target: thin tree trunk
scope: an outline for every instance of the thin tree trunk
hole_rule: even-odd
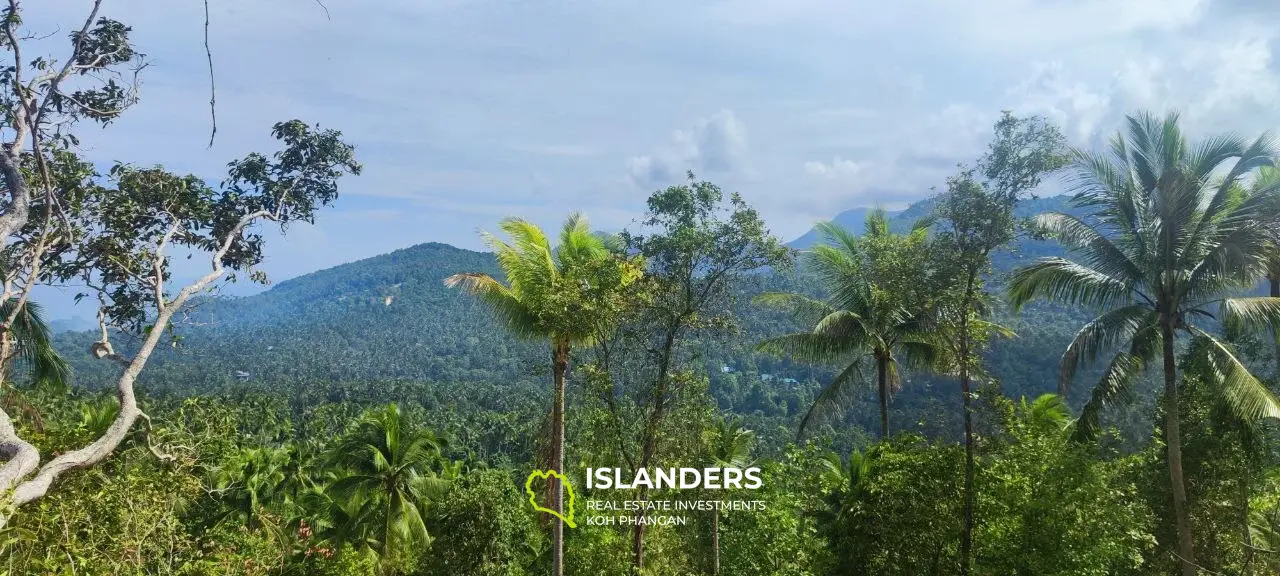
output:
[[[888,377],[888,364],[887,359],[883,353],[876,352],[878,379],[878,387],[879,403],[881,426],[881,440],[887,440],[889,436],[888,401],[889,392]]]
[[[961,546],[961,563],[960,572],[961,576],[968,576],[971,568],[975,500],[974,479],[975,465],[971,399],[971,379],[969,371],[969,349],[968,322],[964,320],[960,337],[960,363],[959,376],[961,385],[964,417],[965,455],[963,518],[963,526]]]
[[[1280,324],[1277,324],[1272,327],[1274,347],[1275,353],[1273,359],[1275,363],[1275,375],[1277,385],[1280,385]],[[1274,274],[1269,277],[1269,295],[1272,297],[1280,297],[1280,274]]]
[[[1194,548],[1191,525],[1187,508],[1180,443],[1180,423],[1178,399],[1178,391],[1174,345],[1175,336],[1172,319],[1162,318],[1161,323],[1163,342],[1165,397],[1165,432],[1167,451],[1167,462],[1169,470],[1178,543],[1178,551],[1180,571],[1183,576],[1196,576],[1197,570],[1194,558]]]
[[[556,344],[553,353],[554,396],[552,416],[553,438],[553,446],[552,467],[557,474],[564,474],[565,422],[565,377],[569,363],[569,346]],[[556,516],[553,520],[553,576],[564,576],[563,556],[564,520]],[[557,476],[552,475],[554,498],[554,508],[560,515],[564,514],[564,485]]]
[[[656,453],[658,429],[665,412],[665,399],[671,358],[674,350],[678,327],[669,329],[664,340],[654,392],[650,400],[653,407],[645,428],[643,450],[636,468],[648,468]],[[637,574],[643,568],[644,554],[644,539],[645,525],[636,521],[633,530],[633,566]],[[638,491],[637,500],[644,500],[647,496],[647,488],[641,487]],[[638,518],[644,514],[641,510],[634,515]]]
[[[973,435],[970,362],[971,349],[970,330],[970,314],[977,296],[978,270],[970,269],[967,276],[958,337],[959,373],[962,395],[965,444],[965,459],[962,539],[960,547],[960,576],[968,576],[971,572],[976,491],[974,483],[975,475],[974,433]]]
[[[712,567],[712,576],[718,576],[720,572],[720,548],[719,525],[719,520],[720,514],[719,509],[713,511],[712,539],[713,560]]]
[[[1244,557],[1241,572],[1242,576],[1253,576],[1253,565],[1254,549],[1250,527],[1249,480],[1250,473],[1248,461],[1246,457],[1246,466],[1240,484],[1240,488],[1242,523],[1242,535],[1244,546]]]

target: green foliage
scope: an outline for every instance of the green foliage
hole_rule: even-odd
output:
[[[272,134],[284,147],[269,157],[256,152],[229,164],[228,177],[217,190],[195,175],[179,176],[160,167],[140,168],[118,162],[107,173],[115,188],[79,186],[62,191],[61,245],[52,247],[59,260],[46,264],[47,274],[60,282],[79,280],[103,295],[102,311],[110,324],[138,332],[146,330],[150,310],[177,296],[165,293],[171,258],[164,250],[174,248],[207,253],[216,264],[234,272],[247,272],[263,260],[263,239],[260,233],[248,228],[259,220],[269,220],[284,228],[292,221],[313,222],[317,208],[330,205],[337,198],[337,180],[346,174],[360,174],[361,166],[354,158],[354,147],[341,140],[341,132],[314,128],[297,119],[273,125]],[[260,274],[248,273],[251,280],[266,281]]]
[[[427,522],[435,536],[430,549],[422,556],[420,573],[429,576],[440,575],[469,574],[479,576],[515,576],[538,572],[528,565],[544,544],[533,517],[527,513],[527,500],[509,472],[495,469],[477,469],[468,472],[452,484],[445,495],[430,508]]]
[[[387,563],[400,563],[411,549],[427,545],[430,541],[425,518],[430,501],[444,491],[444,480],[436,474],[442,446],[441,441],[428,431],[415,429],[403,418],[399,407],[393,404],[364,415],[358,423],[333,446],[328,458],[337,475],[324,491],[330,499],[329,506],[335,517],[330,529],[333,537],[376,552]]]
[[[1065,575],[1084,574],[1107,575],[1144,573],[1156,542],[1151,532],[1155,518],[1142,503],[1135,479],[1139,459],[1112,455],[1099,459],[1095,448],[1070,442],[1066,428],[1067,414],[1058,397],[1048,394],[1029,403],[1024,398],[1018,406],[1002,398],[995,400],[1004,431],[994,447],[988,448],[980,468],[978,513],[982,519],[977,532],[976,570],[980,573]]]

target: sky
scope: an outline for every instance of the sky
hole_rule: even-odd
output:
[[[590,0],[209,0],[209,41],[216,80],[217,137],[209,149],[209,73],[203,41],[205,7],[200,1],[104,0],[102,14],[133,26],[132,38],[152,64],[142,73],[141,102],[106,130],[86,125],[81,132],[83,154],[96,161],[156,164],[219,181],[227,162],[255,150],[271,151],[270,125],[293,117],[341,131],[355,146],[366,171],[341,183],[341,199],[312,226],[292,226],[284,239],[271,235],[263,267],[275,281],[430,240],[481,250],[478,232],[513,214],[553,228],[571,211],[583,211],[597,229],[619,230],[639,218],[650,192],[683,180],[687,170],[743,195],[785,241],[844,210],[874,204],[896,209],[929,195],[961,163],[981,155],[1000,110],[1043,115],[1059,124],[1075,146],[1096,146],[1119,128],[1126,112],[1179,110],[1193,136],[1233,131],[1249,137],[1280,126],[1280,62],[1275,58],[1280,10],[1273,0],[901,0],[893,3],[840,0]],[[25,4],[27,30],[59,40],[84,20],[90,0],[42,0]]]

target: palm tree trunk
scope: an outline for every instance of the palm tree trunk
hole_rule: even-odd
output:
[[[713,512],[712,537],[712,549],[713,553],[712,576],[718,576],[720,572],[720,549],[719,526],[719,509],[715,509]]]
[[[1280,385],[1280,323],[1272,327],[1275,354],[1273,358],[1276,365],[1275,370],[1276,383]],[[1268,276],[1269,284],[1269,295],[1272,297],[1280,297],[1280,274],[1273,274]]]
[[[888,362],[885,354],[878,352],[876,353],[878,377],[878,387],[879,403],[881,426],[881,440],[887,440],[889,436],[888,403],[889,388],[888,385]]]
[[[565,377],[569,363],[569,346],[564,344],[556,344],[553,353],[554,395],[552,416],[553,438],[553,446],[552,467],[557,474],[564,474],[565,424]],[[564,570],[563,554],[564,522],[560,517],[553,518],[553,576],[563,576]],[[564,514],[564,487],[559,478],[553,475],[551,479],[553,483],[555,511]]]
[[[1174,345],[1175,336],[1172,319],[1165,318],[1161,320],[1165,391],[1165,432],[1167,451],[1167,462],[1169,470],[1178,543],[1178,552],[1181,575],[1186,576],[1195,576],[1197,572],[1194,556],[1194,548],[1190,520],[1188,515],[1180,445],[1180,422],[1178,400],[1178,391]]]

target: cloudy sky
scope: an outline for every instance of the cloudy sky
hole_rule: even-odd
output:
[[[1044,114],[1059,123],[1076,144],[1088,145],[1113,132],[1126,111],[1178,108],[1193,134],[1229,129],[1250,135],[1280,126],[1280,65],[1274,57],[1280,10],[1271,0],[902,0],[890,3],[841,0],[648,0],[323,0],[210,0],[210,39],[217,78],[218,136],[209,150],[209,83],[203,44],[203,4],[197,0],[105,0],[103,14],[132,25],[136,42],[154,64],[145,71],[141,104],[104,132],[89,128],[83,139],[90,158],[163,165],[218,180],[228,159],[270,147],[269,126],[294,117],[340,129],[358,148],[366,173],[343,182],[342,200],[313,227],[300,227],[270,247],[266,269],[276,280],[429,240],[479,249],[476,231],[508,215],[523,215],[551,227],[572,210],[584,210],[598,228],[620,229],[638,216],[648,192],[681,179],[687,169],[739,192],[762,211],[775,233],[789,240],[844,209],[879,204],[895,208],[926,195],[960,162],[979,155],[999,110]],[[32,32],[64,34],[84,20],[89,0],[27,1],[26,25]]]

